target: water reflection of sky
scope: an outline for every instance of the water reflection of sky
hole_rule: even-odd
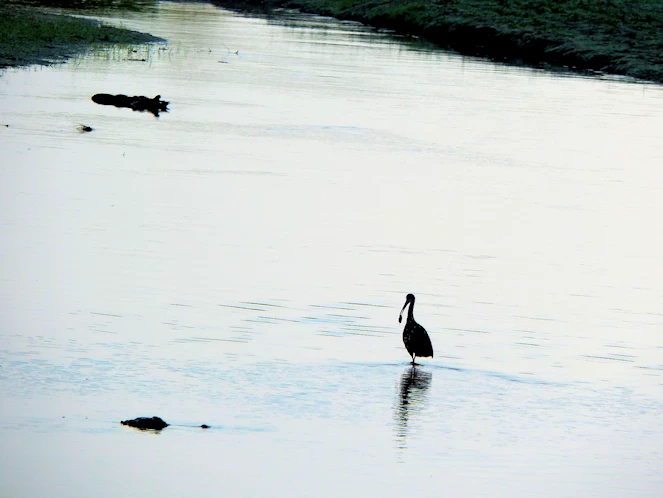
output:
[[[576,78],[492,65],[407,44],[353,24],[301,16],[267,20],[235,15],[204,4],[159,2],[150,12],[121,14],[121,24],[169,39],[167,46],[95,53],[62,66],[5,72],[0,80],[0,137],[2,276],[0,287],[0,438],[0,495],[15,496],[227,495],[350,496],[415,494],[473,496],[553,495],[654,496],[660,494],[661,434],[661,276],[658,263],[663,241],[654,229],[662,198],[658,184],[661,92],[655,86]],[[413,370],[401,342],[398,312],[407,291],[417,294],[416,319],[428,329],[437,354]],[[158,117],[93,104],[89,97],[98,92],[157,95],[171,102],[170,111]],[[154,437],[119,427],[119,420],[157,414],[173,425]],[[95,131],[81,135],[79,124],[91,125]]]

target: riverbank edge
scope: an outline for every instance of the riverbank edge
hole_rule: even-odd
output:
[[[341,20],[356,21],[369,26],[423,39],[440,47],[464,55],[479,57],[506,64],[596,76],[614,75],[663,84],[663,39],[639,44],[634,38],[631,26],[616,28],[605,23],[597,23],[595,27],[601,31],[602,36],[588,37],[586,31],[575,31],[573,26],[561,32],[506,27],[508,23],[529,20],[527,12],[522,12],[508,19],[494,18],[492,25],[479,17],[459,15],[443,17],[429,13],[435,6],[421,2],[396,2],[388,0],[378,2],[351,0],[209,0],[212,4],[240,12],[269,15],[280,9],[294,9],[301,12],[332,17]],[[657,17],[647,28],[655,33],[662,21]],[[490,2],[474,1],[475,9]]]
[[[116,45],[135,45],[164,42],[164,40],[150,34],[109,26],[95,20],[48,12],[38,8],[25,7],[21,8],[11,7],[0,7],[0,76],[2,71],[12,67],[23,67],[35,65],[50,65],[64,62],[70,58],[97,47],[106,47]]]

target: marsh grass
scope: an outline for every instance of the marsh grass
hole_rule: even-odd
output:
[[[118,9],[135,11],[139,11],[154,5],[156,0],[5,0],[4,3],[9,5],[20,6],[40,7],[59,8],[77,10],[106,9]]]
[[[358,21],[377,27],[393,29],[399,32],[422,37],[439,45],[468,55],[488,57],[495,60],[526,65],[563,67],[579,71],[598,71],[663,82],[663,2],[659,0],[423,0],[239,0],[215,0],[214,3],[245,8],[272,6],[296,8],[303,11]]]
[[[47,13],[12,1],[0,8],[0,67],[36,64],[47,64],[60,61],[86,51],[90,48],[96,46],[128,45],[159,41],[160,39],[148,34],[108,26],[93,20],[64,15]]]

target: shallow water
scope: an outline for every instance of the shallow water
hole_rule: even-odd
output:
[[[398,496],[660,496],[663,491],[663,338],[663,290],[660,169],[663,92],[659,86],[615,80],[588,79],[490,64],[437,51],[348,23],[290,13],[268,20],[242,16],[203,4],[163,2],[147,13],[115,14],[111,21],[168,39],[168,45],[94,53],[57,67],[5,71],[0,80],[0,133],[2,270],[0,290],[0,496]],[[429,330],[436,354],[411,370],[397,316],[408,291],[417,294],[416,319]],[[161,96],[172,104],[160,117],[93,104],[89,96],[99,92]],[[175,425],[155,435],[120,427],[119,420],[156,414]],[[79,133],[80,123],[94,127],[93,133]]]

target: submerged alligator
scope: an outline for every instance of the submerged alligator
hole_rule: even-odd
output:
[[[168,107],[169,102],[161,100],[161,96],[157,94],[154,98],[150,98],[143,96],[129,96],[121,94],[115,95],[100,93],[92,96],[91,100],[96,103],[102,105],[112,105],[116,107],[129,108],[135,111],[143,112],[147,111],[158,117],[160,112],[168,112]]]
[[[139,417],[135,419],[121,421],[121,424],[132,427],[142,430],[152,430],[159,431],[170,425],[163,420],[159,417],[154,416],[152,417]],[[207,425],[203,424],[197,427],[205,429],[211,428]]]

